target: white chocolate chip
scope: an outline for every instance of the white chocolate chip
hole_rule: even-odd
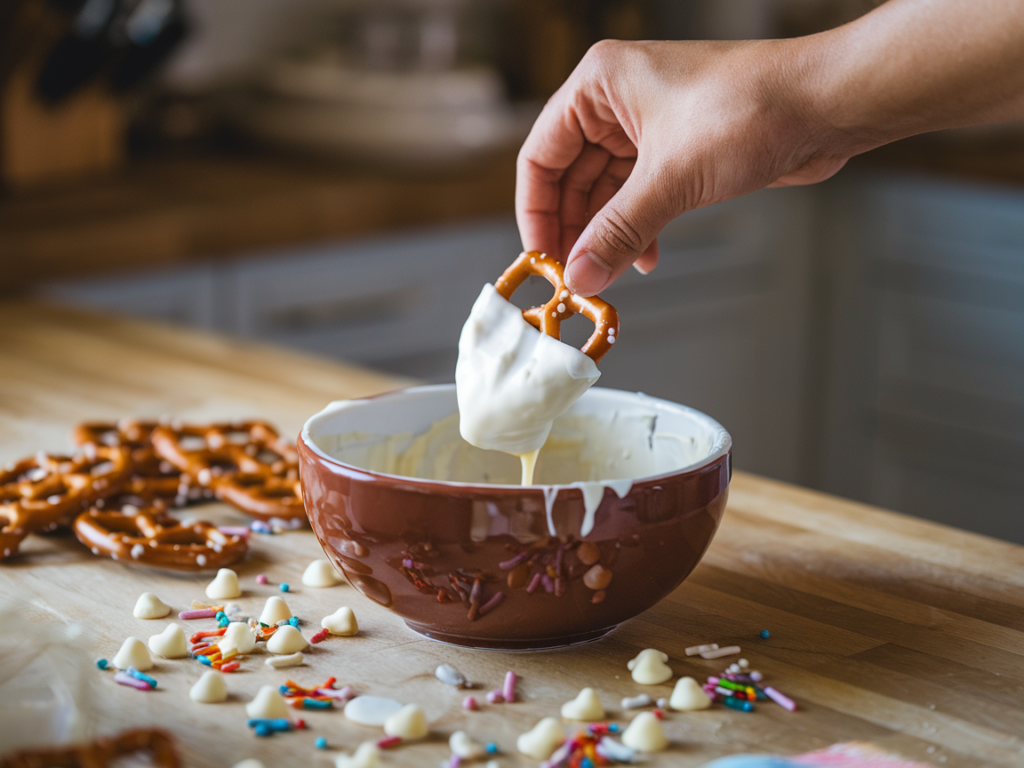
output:
[[[134,617],[138,619],[149,620],[162,618],[168,615],[171,611],[170,607],[163,603],[155,594],[148,592],[144,592],[139,597],[133,611]],[[132,549],[132,558],[137,557],[134,546]]]
[[[213,670],[207,670],[190,689],[189,696],[192,700],[198,703],[214,703],[226,701],[228,695],[227,687],[222,674]]]

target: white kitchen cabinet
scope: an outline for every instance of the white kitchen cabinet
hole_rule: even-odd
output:
[[[827,257],[830,309],[825,416],[819,482],[824,489],[941,522],[1024,543],[1024,193],[929,179],[867,175],[849,177],[831,186],[824,218],[832,224],[822,246]]]

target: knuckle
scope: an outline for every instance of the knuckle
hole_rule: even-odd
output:
[[[611,208],[605,212],[597,235],[610,247],[616,252],[623,255],[633,255],[643,250],[644,244],[644,239],[639,229],[631,223],[629,219],[616,209]]]

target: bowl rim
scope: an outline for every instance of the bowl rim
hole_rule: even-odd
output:
[[[498,491],[518,491],[531,490],[541,492],[547,488],[570,489],[585,485],[622,483],[628,479],[634,485],[652,483],[701,472],[728,457],[732,448],[732,435],[715,419],[694,408],[640,392],[601,387],[591,387],[588,391],[615,393],[639,398],[645,402],[685,412],[708,424],[714,432],[713,450],[708,456],[678,469],[655,475],[632,478],[586,481],[549,485],[537,484],[526,486],[519,484],[475,483],[429,479],[381,472],[350,464],[328,454],[315,443],[310,433],[311,426],[318,420],[338,411],[356,407],[360,404],[406,395],[455,390],[455,383],[448,383],[400,388],[365,397],[334,401],[307,419],[299,435],[299,443],[322,460],[355,473],[397,483],[411,484],[421,487],[437,486],[455,491],[468,490],[483,493]]]

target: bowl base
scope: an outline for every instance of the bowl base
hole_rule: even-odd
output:
[[[456,646],[481,650],[510,651],[533,651],[559,649],[596,641],[608,635],[616,629],[618,625],[582,633],[557,637],[529,639],[500,639],[473,637],[444,633],[406,620],[406,626],[419,635],[433,641]]]

